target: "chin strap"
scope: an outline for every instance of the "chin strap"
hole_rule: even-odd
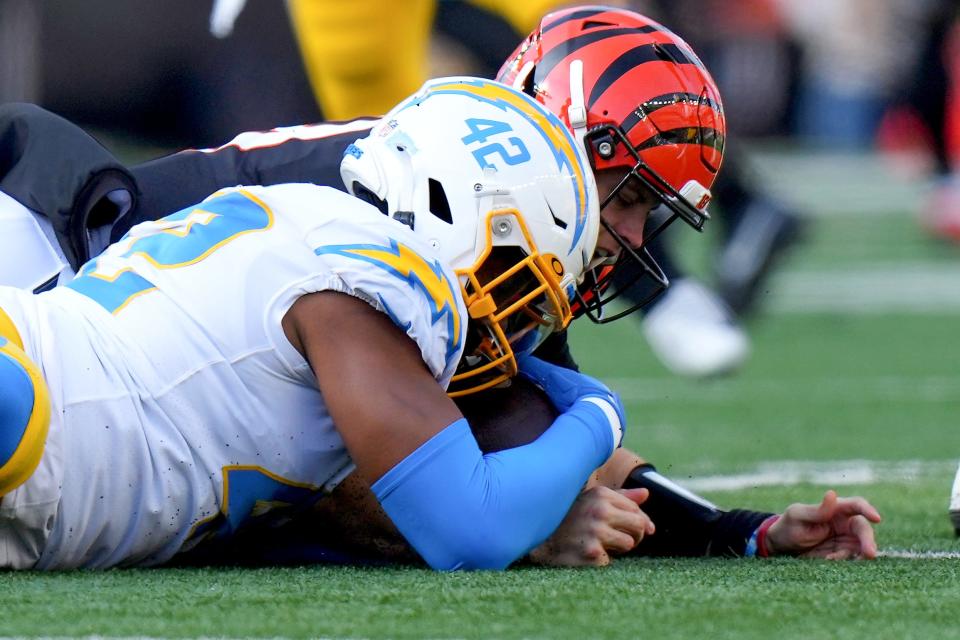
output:
[[[575,142],[579,147],[584,157],[589,161],[591,157],[588,151],[585,138],[587,131],[587,113],[585,102],[583,84],[583,60],[577,59],[570,64],[570,89],[571,103],[567,111],[569,122],[574,135]],[[585,264],[589,261],[590,257],[584,252],[583,256]]]
[[[590,158],[585,143],[587,121],[587,112],[585,102],[583,84],[583,61],[578,59],[571,62],[570,67],[570,89],[571,103],[567,110],[568,119],[575,138],[585,157]]]
[[[587,118],[583,87],[583,64],[581,60],[577,59],[572,62],[570,66],[570,89],[571,103],[568,109],[568,118],[572,129],[579,139],[585,131]]]

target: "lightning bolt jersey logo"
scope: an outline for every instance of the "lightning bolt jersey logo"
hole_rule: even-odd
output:
[[[330,245],[314,249],[317,255],[332,254],[360,260],[373,264],[423,292],[430,303],[431,311],[431,322],[445,321],[448,329],[447,360],[459,353],[461,346],[462,321],[457,304],[459,288],[446,277],[439,262],[429,262],[410,248],[391,239],[389,246],[370,244]],[[396,324],[405,330],[409,327],[398,320],[399,316],[387,307],[386,303],[381,296],[381,301]]]

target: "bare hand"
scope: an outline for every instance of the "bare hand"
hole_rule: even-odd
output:
[[[839,498],[834,490],[828,490],[819,505],[793,504],[788,507],[780,518],[770,528],[765,541],[766,550],[769,555],[785,554],[834,560],[847,559],[874,559],[878,553],[872,525],[881,522],[881,516],[871,504],[861,497]]]
[[[648,490],[643,488],[615,490],[602,486],[595,486],[581,493],[562,522],[552,536],[530,553],[530,559],[537,564],[551,566],[604,566],[610,563],[610,554],[620,554],[628,552],[640,542],[644,536],[653,534],[655,529],[651,520],[639,507],[649,496]]]

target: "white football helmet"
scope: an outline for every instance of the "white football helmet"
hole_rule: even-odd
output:
[[[492,387],[517,373],[516,354],[532,351],[551,332],[566,327],[571,318],[570,303],[597,241],[599,218],[597,191],[590,166],[574,138],[561,121],[531,98],[507,86],[485,79],[460,77],[433,79],[386,115],[366,138],[357,141],[345,151],[340,171],[346,188],[353,194],[377,206],[385,214],[405,224],[430,243],[457,273],[471,321],[465,354],[448,392],[454,396]]]

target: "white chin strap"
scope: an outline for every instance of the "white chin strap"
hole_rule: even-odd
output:
[[[583,60],[576,59],[570,65],[570,89],[571,103],[568,109],[568,118],[576,140],[581,146],[586,156],[586,149],[584,145],[584,136],[586,132],[587,118],[587,112],[585,104],[583,84]]]
[[[587,118],[583,86],[583,62],[578,59],[572,62],[570,66],[570,90],[571,102],[567,112],[568,119],[575,138],[587,158],[584,136],[586,132]],[[524,91],[524,86],[530,73],[534,70],[534,62],[527,61],[513,79],[512,87],[519,91]]]

